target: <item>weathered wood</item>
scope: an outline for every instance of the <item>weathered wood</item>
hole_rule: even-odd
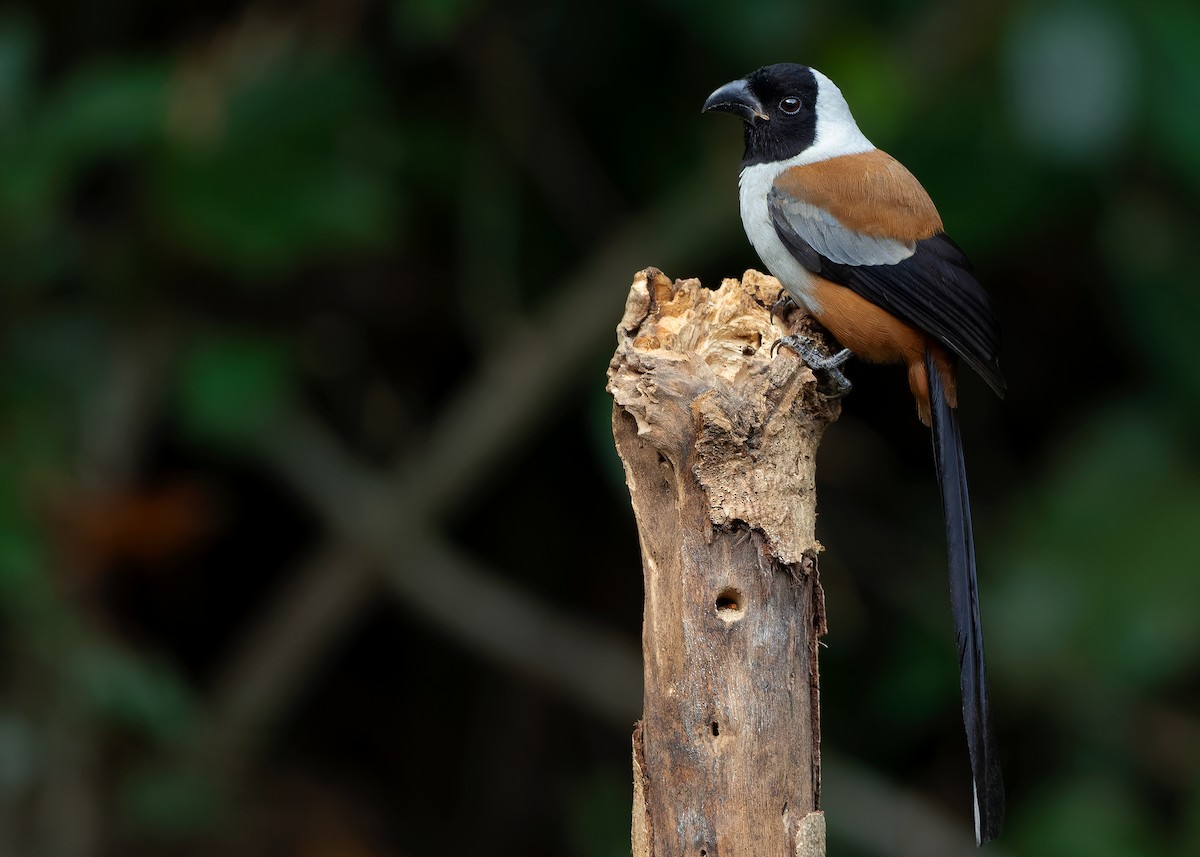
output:
[[[769,309],[780,293],[778,281],[751,271],[711,292],[694,280],[674,282],[650,268],[636,276],[618,332],[618,348],[609,369],[615,443],[624,465],[641,541],[645,592],[643,643],[645,695],[644,714],[633,735],[634,796],[633,849],[635,856],[813,857],[824,853],[824,819],[818,811],[820,774],[817,639],[824,630],[823,599],[816,568],[814,457],[820,436],[838,408],[820,395],[812,372],[787,348],[771,356],[772,343],[788,331]]]

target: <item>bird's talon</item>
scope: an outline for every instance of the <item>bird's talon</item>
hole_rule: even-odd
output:
[[[785,346],[796,352],[805,362],[811,366],[810,355],[820,355],[812,339],[806,336],[794,334],[790,334],[781,337],[772,344],[771,350],[772,356],[776,355],[779,348]]]
[[[827,370],[828,387],[825,391],[826,397],[830,399],[838,400],[848,395],[852,389],[852,384],[845,374],[836,368]]]
[[[827,394],[829,398],[840,399],[847,395],[852,388],[852,384],[840,368],[853,354],[849,349],[844,349],[833,355],[823,353],[814,340],[806,336],[792,334],[780,338],[771,345],[771,353],[774,357],[780,347],[785,346],[795,351],[812,370],[825,374]]]
[[[782,318],[785,311],[790,307],[796,305],[795,302],[785,290],[770,306],[769,312],[772,317],[778,316]]]

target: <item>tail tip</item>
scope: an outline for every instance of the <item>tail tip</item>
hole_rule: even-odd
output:
[[[979,800],[978,785],[973,780],[972,784],[975,837],[977,847],[997,838],[1003,829],[1003,809],[998,809],[994,806],[988,806],[986,812],[982,811]]]

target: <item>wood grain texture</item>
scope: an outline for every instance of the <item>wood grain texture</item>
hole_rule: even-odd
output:
[[[824,629],[823,599],[816,567],[814,459],[819,437],[838,409],[819,395],[813,373],[787,348],[771,357],[771,345],[789,329],[767,309],[781,293],[777,280],[752,272],[711,292],[694,280],[673,282],[653,268],[635,277],[609,373],[615,440],[624,464],[641,543],[645,592],[643,639],[645,710],[632,739],[635,783],[633,842],[635,857],[738,855],[748,857],[824,854],[824,820],[820,814],[819,689],[815,642]]]

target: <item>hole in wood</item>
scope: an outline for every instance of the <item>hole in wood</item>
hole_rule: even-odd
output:
[[[719,723],[714,720],[711,725],[711,731],[713,736],[715,737],[719,736]]]
[[[727,622],[733,622],[739,620],[744,614],[744,606],[742,594],[734,588],[726,588],[716,597],[715,606],[718,617]]]

